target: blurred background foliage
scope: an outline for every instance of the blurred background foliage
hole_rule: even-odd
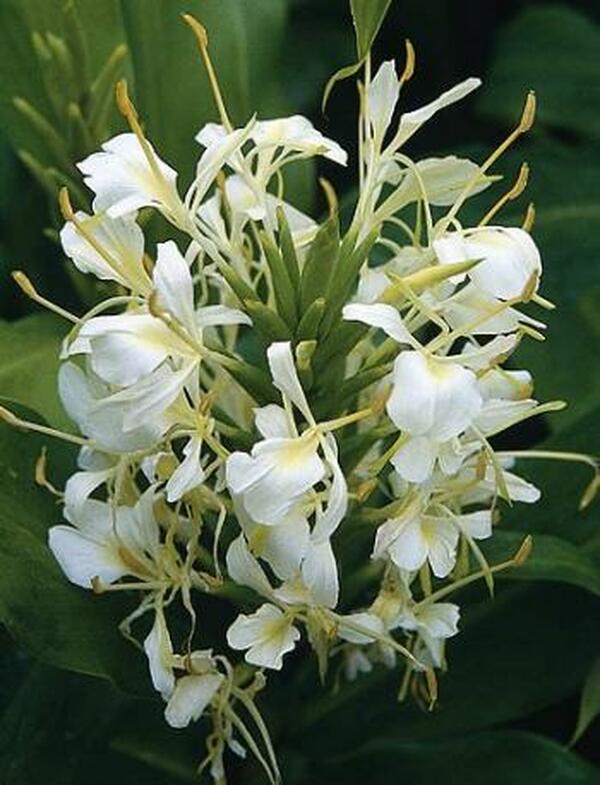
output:
[[[255,110],[262,118],[301,111],[352,153],[346,172],[319,161],[318,173],[330,179],[342,199],[353,189],[357,100],[352,80],[338,83],[323,116],[319,105],[328,76],[356,58],[347,0],[0,0],[0,395],[28,407],[51,424],[68,427],[55,392],[56,357],[63,326],[26,300],[11,282],[10,269],[23,268],[45,295],[78,312],[102,294],[90,281],[66,268],[57,240],[56,191],[66,183],[80,206],[88,201],[73,165],[124,126],[114,110],[113,82],[126,75],[149,134],[164,157],[179,169],[184,186],[197,154],[193,135],[215,112],[191,36],[178,17],[183,10],[195,13],[208,27],[212,51],[233,117],[241,123]],[[283,675],[276,675],[263,702],[289,785],[414,782],[483,785],[599,783],[598,750],[590,724],[600,708],[600,611],[600,506],[579,512],[576,504],[590,476],[576,465],[532,462],[525,469],[545,493],[539,506],[509,510],[493,548],[510,551],[524,530],[537,534],[532,560],[502,583],[492,603],[481,587],[464,592],[463,633],[449,645],[450,672],[440,680],[440,703],[432,715],[394,701],[397,677],[380,670],[341,691],[318,689],[314,666],[297,659]],[[404,96],[411,109],[467,76],[481,75],[485,84],[478,97],[440,115],[411,142],[412,157],[460,152],[479,158],[496,145],[518,117],[526,89],[535,88],[540,103],[535,130],[496,167],[512,183],[524,159],[532,169],[528,192],[510,205],[502,220],[520,222],[530,199],[536,203],[535,237],[545,258],[543,294],[560,305],[548,318],[548,341],[542,345],[524,342],[513,364],[533,370],[538,397],[568,399],[568,410],[509,433],[504,443],[597,453],[600,428],[600,9],[596,0],[547,4],[523,0],[393,1],[373,50],[375,61],[403,56],[405,35],[417,49],[417,71]],[[52,497],[33,483],[33,467],[45,440],[12,432],[0,426],[0,616],[7,629],[0,641],[0,782],[15,785],[123,782],[167,785],[194,781],[193,761],[201,759],[202,727],[179,733],[164,728],[160,703],[147,693],[143,659],[121,643],[112,626],[123,609],[68,586],[46,550],[46,530],[60,515]],[[286,186],[294,202],[317,216],[323,210],[311,165],[294,171]],[[73,463],[72,451],[52,444],[49,474],[59,486]],[[254,783],[262,776],[249,764],[234,772],[233,782]],[[485,197],[471,208],[474,220],[485,212]]]

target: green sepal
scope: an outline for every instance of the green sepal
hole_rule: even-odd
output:
[[[291,231],[284,211],[282,207],[278,207],[276,212],[278,223],[280,252],[293,288],[297,304],[299,305],[301,276],[300,278],[300,268]]]
[[[231,265],[225,263],[219,266],[219,272],[243,305],[246,301],[257,301],[257,295],[253,288],[238,274]]]
[[[360,271],[379,235],[379,229],[373,229],[361,243],[354,249],[354,237],[349,235],[345,238],[341,248],[338,261],[336,267],[335,274],[330,281],[327,297],[329,308],[321,326],[322,333],[326,335],[333,326],[355,285]]]
[[[294,288],[281,254],[274,242],[262,231],[259,236],[271,276],[278,313],[291,329],[295,328],[298,317],[296,305]]]
[[[225,369],[256,402],[262,404],[279,402],[279,397],[271,382],[270,378],[266,372],[220,349],[218,352],[214,352],[216,361]]]
[[[319,296],[308,308],[304,313],[297,328],[295,337],[297,341],[311,340],[316,338],[323,316],[324,316],[327,304],[325,298]]]
[[[244,308],[251,318],[254,326],[260,336],[268,342],[287,340],[291,339],[292,333],[289,327],[277,313],[263,303],[255,299],[248,299],[243,301]]]
[[[326,294],[336,263],[339,252],[340,239],[338,213],[333,213],[320,227],[308,251],[301,277],[300,294],[301,312],[303,313],[317,298]]]

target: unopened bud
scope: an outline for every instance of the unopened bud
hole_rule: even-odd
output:
[[[400,78],[400,83],[406,83],[412,78],[415,68],[415,51],[410,39],[406,38],[405,41],[405,53],[406,53],[404,70]]]
[[[522,133],[525,133],[530,130],[534,123],[536,110],[536,97],[534,92],[530,91],[527,96],[520,121],[517,129]]]
[[[20,289],[29,297],[33,299],[37,296],[37,291],[26,274],[20,270],[15,270],[11,272],[11,276]]]
[[[513,565],[518,567],[523,565],[527,560],[531,554],[533,546],[533,540],[531,535],[527,535],[523,541],[517,552],[512,559]]]
[[[190,14],[184,13],[182,16],[183,20],[187,23],[192,30],[196,38],[200,50],[208,48],[208,36],[206,28],[193,16]]]

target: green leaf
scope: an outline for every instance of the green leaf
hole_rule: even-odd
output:
[[[298,745],[309,754],[340,754],[349,747],[363,743],[365,727],[376,727],[380,734],[411,742],[445,738],[449,734],[464,733],[525,717],[564,698],[575,690],[588,671],[600,645],[600,631],[597,624],[598,599],[586,591],[562,584],[547,583],[535,586],[499,586],[496,598],[466,607],[458,594],[454,599],[463,606],[459,635],[448,642],[447,653],[449,670],[439,678],[439,700],[434,712],[422,712],[410,701],[399,705],[396,699],[402,674],[382,667],[350,684],[345,684],[336,694],[315,696],[308,704],[305,699],[308,675],[305,671],[299,672],[295,683],[291,681],[286,704],[287,716],[295,718],[289,734],[301,740]],[[485,587],[479,586],[478,596],[485,595]],[[335,738],[327,730],[336,727]],[[317,681],[313,670],[310,683]]]
[[[356,38],[357,52],[358,58],[362,60],[368,53],[388,11],[392,0],[350,0],[350,4]]]
[[[356,42],[357,62],[339,69],[329,80],[325,88],[322,103],[324,109],[331,91],[337,82],[354,75],[360,69],[370,50],[374,40],[377,35],[389,8],[392,0],[350,0],[350,7],[355,33]]]
[[[58,395],[57,380],[60,346],[67,331],[64,321],[47,314],[36,314],[12,323],[0,321],[0,397],[12,399],[39,412],[50,424],[58,428],[71,428],[72,426],[63,409]]]
[[[584,683],[581,700],[578,718],[575,730],[570,742],[570,746],[573,746],[583,735],[600,712],[600,658],[598,658],[592,667]]]
[[[101,785],[118,773],[118,782],[143,782],[147,785],[173,785],[182,781],[175,772],[148,766],[124,757],[112,742],[112,737],[130,726],[136,705],[141,716],[156,718],[155,724],[162,723],[165,729],[162,737],[152,739],[162,754],[170,732],[161,714],[159,702],[134,701],[99,681],[33,663],[18,688],[13,679],[11,698],[0,720],[0,779],[4,785],[73,785],[81,781],[89,785]],[[180,746],[180,770],[184,772],[184,763],[190,761],[188,772],[193,771],[192,763],[194,752]]]
[[[68,583],[46,544],[47,528],[62,521],[61,511],[50,493],[34,485],[33,480],[35,463],[42,449],[49,440],[32,433],[18,433],[3,423],[0,427],[0,454],[2,462],[0,477],[0,618],[12,636],[35,657],[54,666],[108,679],[134,690],[139,688],[144,668],[143,660],[118,632],[117,623],[132,609],[114,597],[96,596]],[[72,452],[49,445],[50,478],[60,484],[72,469]],[[34,413],[28,413],[30,419],[35,418]]]
[[[585,137],[600,138],[600,83],[597,77],[600,47],[600,28],[576,10],[563,5],[538,5],[526,7],[498,38],[497,53],[488,76],[486,90],[482,93],[479,106],[484,115],[495,120],[512,123],[519,115],[526,89],[535,89],[539,100],[538,121],[540,125],[569,130]]]
[[[533,551],[523,566],[498,573],[498,577],[514,580],[522,580],[563,581],[600,595],[600,567],[589,554],[600,554],[600,538],[583,547],[553,536],[538,534],[533,537]],[[505,531],[501,528],[495,530],[493,536],[480,545],[490,564],[499,563],[513,556],[526,536],[526,532]]]
[[[436,743],[418,743],[406,744],[394,739],[381,739],[319,768],[323,781],[351,785],[367,782],[377,785],[387,785],[391,782],[390,772],[394,772],[393,779],[399,782],[412,781],[421,785],[438,785],[443,782],[453,785],[524,785],[548,783],[564,785],[599,785],[600,775],[596,769],[555,742],[541,736],[518,731],[497,731]]]

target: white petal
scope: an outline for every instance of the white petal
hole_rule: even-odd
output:
[[[174,343],[174,335],[163,322],[148,314],[124,314],[119,316],[102,316],[94,318],[85,323],[80,332],[80,337],[90,339],[92,349],[91,364],[94,371],[104,380],[113,384],[125,386],[133,384],[142,377],[150,373],[167,357],[174,346],[181,342]]]
[[[195,316],[196,326],[201,330],[209,327],[241,324],[246,325],[251,325],[252,321],[248,315],[240,310],[221,305],[209,305],[197,309]]]
[[[437,455],[438,445],[426,436],[409,438],[395,453],[391,458],[391,462],[395,469],[401,477],[409,482],[420,483],[425,482],[432,473]]]
[[[92,273],[101,280],[112,280],[126,287],[144,294],[149,293],[150,281],[143,267],[144,238],[142,230],[135,221],[135,215],[124,218],[113,219],[105,215],[88,215],[80,210],[76,215],[77,222],[84,228],[85,234],[91,236],[96,245],[105,250],[106,255],[101,255],[73,223],[67,221],[60,234],[60,240],[66,255],[70,257],[78,269],[85,273]]]
[[[541,497],[541,492],[536,486],[520,477],[508,471],[504,471],[503,475],[509,494],[511,500],[528,503],[536,503]],[[492,475],[491,470],[489,475]]]
[[[416,518],[405,521],[398,529],[398,533],[395,539],[388,549],[391,558],[396,565],[402,569],[411,571],[418,570],[426,561],[429,550],[429,544],[423,533],[421,524],[419,519]]]
[[[205,474],[200,462],[201,458],[202,438],[198,437],[191,437],[183,449],[184,459],[170,477],[166,485],[167,501],[173,502],[178,500],[187,493],[204,482]]]
[[[457,516],[461,529],[465,529],[471,537],[479,540],[489,538],[492,534],[492,514],[491,510],[484,510]]]
[[[236,649],[249,649],[245,657],[248,663],[277,670],[281,669],[283,655],[292,650],[300,636],[299,631],[294,627],[290,618],[284,616],[283,612],[275,606],[266,604],[259,608],[257,612],[250,616],[240,614],[227,631],[227,641],[230,647]]]
[[[198,135],[196,139],[207,146],[197,165],[196,178],[193,186],[195,193],[195,199],[199,204],[225,163],[231,163],[232,159],[248,138],[255,124],[253,117],[244,128],[235,130],[229,133],[223,134],[219,131],[215,134],[213,125],[209,134],[207,126]]]
[[[427,433],[432,427],[434,420],[436,397],[436,380],[431,372],[426,359],[421,353],[414,351],[404,351],[399,354],[394,364],[393,378],[394,382],[392,392],[385,406],[389,416],[397,427],[413,435],[419,435]]]
[[[201,675],[190,674],[178,679],[173,693],[165,710],[165,719],[172,728],[186,728],[191,721],[197,721],[212,700],[223,681],[223,675],[216,673],[209,673]]]
[[[172,694],[175,684],[172,666],[173,651],[169,632],[162,611],[157,611],[151,631],[144,641],[144,648],[148,661],[152,682],[155,689],[160,693],[164,700],[168,700]]]
[[[430,431],[430,435],[442,443],[460,434],[477,416],[481,408],[481,396],[477,386],[477,380],[475,375],[472,371],[457,364],[430,362],[429,366],[435,377],[436,386],[435,391],[435,407],[434,420]]]
[[[327,434],[325,443],[327,463],[332,473],[332,479],[328,494],[327,504],[324,510],[317,509],[313,535],[313,542],[318,543],[329,539],[342,521],[347,512],[348,502],[348,495],[346,479],[338,462],[337,447],[333,434]]]
[[[382,63],[368,89],[367,94],[368,118],[373,128],[376,139],[382,140],[393,116],[400,90],[400,85],[394,61],[390,60]]]
[[[311,594],[314,604],[330,608],[335,608],[338,599],[339,589],[337,563],[329,540],[317,544],[311,543],[308,548],[302,567],[302,579]]]
[[[446,577],[454,567],[456,560],[456,549],[458,544],[459,534],[451,520],[443,518],[434,518],[429,516],[422,519],[421,528],[424,537],[427,543],[429,561],[434,575],[439,578]]]
[[[425,605],[420,609],[417,617],[419,626],[426,629],[429,634],[435,638],[448,638],[457,634],[458,630],[458,623],[460,614],[458,606],[452,603],[442,603],[429,603]]]
[[[436,206],[451,206],[469,183],[473,182],[469,189],[470,196],[476,195],[485,189],[493,182],[493,178],[480,173],[480,167],[472,161],[452,156],[441,158],[430,158],[419,161],[416,166],[424,186],[430,204]],[[408,177],[415,181],[414,175],[409,174]]]
[[[310,532],[307,520],[301,513],[292,511],[283,521],[276,526],[266,526],[259,524],[251,524],[244,527],[251,548],[253,553],[268,563],[278,577],[285,581],[297,574],[309,544]]]
[[[343,319],[349,321],[357,321],[382,330],[399,343],[413,346],[417,343],[405,326],[397,309],[390,305],[381,303],[377,303],[372,305],[350,304],[343,307]]]
[[[149,142],[148,144],[160,174],[159,178],[150,166],[138,140],[134,133],[124,133],[114,137],[102,145],[102,151],[91,155],[76,165],[83,174],[86,185],[95,193],[94,208],[98,211],[106,211],[110,217],[115,218],[131,213],[145,206],[164,207],[168,209],[178,202],[178,198],[175,185],[177,173],[157,156]]]
[[[244,492],[244,504],[251,517],[259,523],[275,525],[285,516],[307,491],[323,478],[325,471],[323,462],[317,453],[318,441],[313,436],[290,439],[274,438],[257,443],[253,449],[253,460],[254,464],[250,478],[259,477]]]
[[[274,386],[282,392],[300,411],[309,423],[315,422],[299,380],[292,353],[290,342],[277,342],[270,345],[267,351],[267,357]]]
[[[478,428],[485,434],[492,434],[502,430],[509,425],[523,418],[538,405],[536,400],[532,399],[527,399],[515,401],[497,400],[493,399],[485,402],[480,412],[475,421]]]
[[[254,409],[255,421],[255,425],[263,437],[268,438],[290,438],[294,435],[291,430],[288,416],[284,408],[275,404],[268,404],[268,405]]]
[[[360,612],[344,616],[338,629],[338,636],[344,640],[353,643],[362,645],[374,642],[377,638],[384,634],[385,628],[382,619],[373,614],[365,612]],[[352,625],[357,625],[375,633],[376,637],[368,636],[370,635],[355,630]],[[343,622],[350,622],[349,627]]]
[[[534,242],[528,233],[518,228],[492,227],[471,232],[468,237],[467,244],[471,258],[483,258],[483,261],[470,271],[469,276],[474,283],[490,294],[504,300],[520,296],[526,288],[532,276],[540,277],[542,269],[540,254]]]
[[[272,594],[271,586],[265,574],[256,559],[251,555],[243,535],[239,535],[230,545],[226,556],[226,564],[229,577],[236,583],[250,587],[263,596],[270,597]]]
[[[441,109],[458,101],[480,86],[481,82],[478,78],[469,78],[447,91],[441,94],[438,98],[426,105],[409,113],[401,115],[399,130],[394,142],[394,146],[397,147],[405,143],[418,129]]]
[[[347,154],[337,143],[329,139],[316,130],[308,119],[299,115],[294,115],[289,117],[257,122],[253,131],[252,137],[257,147],[274,150],[279,147],[292,151],[304,152],[310,155],[321,155],[342,165],[347,165]]]
[[[187,263],[173,241],[157,244],[157,255],[156,262],[153,272],[153,280],[157,295],[159,305],[182,324],[192,337],[195,333],[194,297],[192,277]]]
[[[79,517],[84,505],[93,491],[102,485],[114,472],[113,468],[95,472],[83,471],[77,472],[70,476],[65,486],[65,505],[72,511],[75,518]]]
[[[96,541],[70,526],[60,525],[49,528],[49,547],[69,581],[83,588],[90,589],[92,580],[97,577],[104,583],[111,583],[128,573],[129,569],[120,558],[117,549],[110,543]]]

